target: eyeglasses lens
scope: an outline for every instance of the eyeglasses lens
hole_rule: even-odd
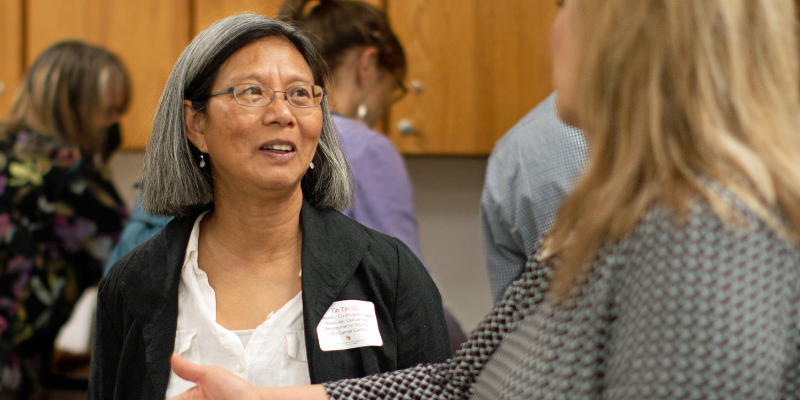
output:
[[[286,95],[288,99],[289,103],[297,107],[312,107],[320,104],[322,96],[321,88],[316,86],[298,86],[288,89]]]
[[[296,107],[313,107],[320,104],[324,95],[324,91],[322,87],[315,85],[303,85],[291,87],[285,91],[281,91],[277,92],[267,86],[245,84],[234,86],[234,94],[237,102],[242,105],[252,107],[263,107],[269,105],[274,99],[276,93],[283,93],[286,100],[292,105]]]
[[[392,103],[398,102],[399,101],[406,95],[408,91],[404,84],[403,85],[402,81],[398,80],[392,93]]]
[[[274,92],[270,88],[258,85],[238,85],[234,87],[235,97],[238,103],[245,106],[251,106],[255,107],[260,106],[264,106],[268,104],[274,96]]]

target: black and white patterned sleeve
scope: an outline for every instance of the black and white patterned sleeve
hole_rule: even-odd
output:
[[[682,229],[671,228],[666,218],[663,227],[640,233],[644,239],[631,249],[631,256],[615,289],[617,312],[613,330],[609,334],[609,354],[604,397],[608,399],[752,399],[780,398],[784,380],[790,372],[785,368],[793,352],[792,313],[797,300],[798,276],[798,253],[793,246],[779,239],[759,221],[749,220],[751,229],[740,229],[725,225],[716,218],[694,218]]]
[[[330,398],[334,400],[357,399],[361,400],[386,399],[408,400],[415,399],[465,399],[471,396],[477,376],[505,336],[516,328],[520,321],[545,299],[549,268],[535,261],[538,254],[534,253],[529,259],[524,272],[508,289],[503,298],[470,336],[468,340],[455,355],[444,363],[421,365],[407,369],[361,378],[343,380],[324,384]]]

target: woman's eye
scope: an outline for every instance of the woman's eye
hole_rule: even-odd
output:
[[[308,89],[304,88],[295,88],[291,90],[290,95],[290,96],[298,98],[301,97],[305,98],[310,97],[310,93]]]
[[[264,90],[260,87],[256,86],[249,86],[244,88],[244,89],[240,91],[240,94],[251,95],[262,95]]]

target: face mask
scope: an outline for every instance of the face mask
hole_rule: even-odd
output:
[[[107,128],[106,139],[103,148],[103,153],[102,155],[104,159],[108,158],[120,147],[121,143],[121,130],[118,122],[111,125]]]

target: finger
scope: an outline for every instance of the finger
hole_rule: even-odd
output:
[[[203,366],[194,364],[177,354],[173,353],[171,357],[171,366],[174,372],[181,378],[187,381],[196,383],[198,381],[206,374],[206,368]]]
[[[195,400],[200,398],[197,393],[198,389],[197,386],[195,386],[176,396],[169,399],[170,400]]]

